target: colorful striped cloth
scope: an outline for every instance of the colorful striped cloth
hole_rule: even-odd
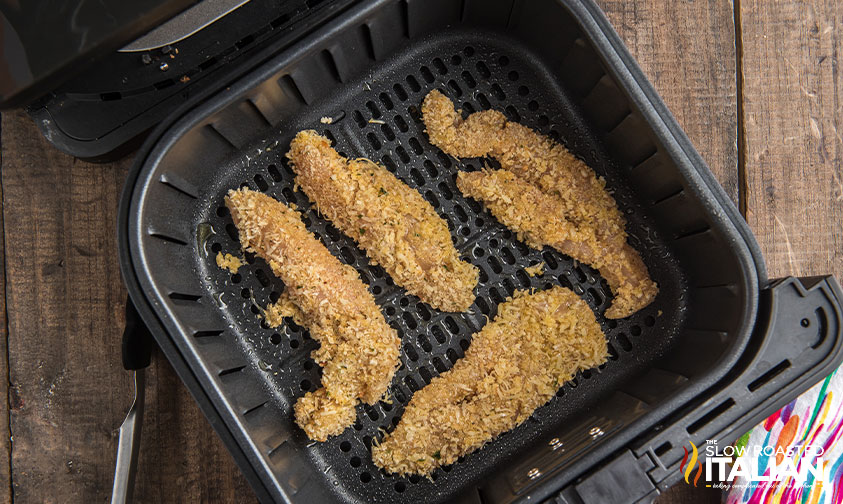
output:
[[[757,474],[769,475],[772,466],[783,467],[784,458],[792,454],[793,466],[799,469],[801,464],[807,462],[816,466],[817,457],[804,457],[806,449],[822,447],[822,463],[828,476],[825,482],[818,481],[806,471],[807,478],[802,483],[789,476],[783,476],[776,482],[752,481],[744,477],[738,477],[732,482],[732,488],[723,496],[726,504],[766,504],[770,503],[829,504],[843,504],[843,443],[838,442],[843,430],[843,374],[838,370],[741,437],[735,444],[736,448],[746,450],[742,456],[747,464],[757,465]]]

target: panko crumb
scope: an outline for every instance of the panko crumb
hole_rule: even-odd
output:
[[[361,401],[371,405],[383,397],[400,361],[399,351],[400,341],[395,330],[387,324],[373,297],[355,269],[343,264],[307,229],[296,211],[267,195],[247,189],[230,190],[225,201],[237,228],[242,247],[261,256],[286,286],[282,299],[267,309],[267,322],[277,322],[285,316],[292,316],[298,324],[308,328],[311,335],[321,346],[310,355],[323,369],[320,388],[301,397],[294,406],[295,420],[311,440],[322,441],[339,434],[355,421],[355,406]]]
[[[328,125],[328,124],[332,124],[334,118],[325,116],[320,118],[320,123]]]
[[[534,277],[543,275],[544,271],[544,261],[539,263],[532,266],[526,267],[525,266],[524,270],[530,277]]]
[[[556,286],[549,290],[532,293],[520,291],[499,306],[496,318],[475,335],[463,358],[456,362],[452,369],[433,379],[413,396],[394,431],[372,446],[374,464],[390,473],[428,475],[436,468],[451,464],[527,420],[538,407],[548,402],[562,385],[573,378],[578,371],[592,368],[605,362],[608,354],[608,344],[589,306],[568,289]]]
[[[532,226],[530,246],[552,245],[563,253],[597,268],[607,279],[615,296],[612,305],[604,312],[607,318],[625,318],[651,303],[658,292],[658,285],[651,280],[640,256],[627,242],[624,219],[602,177],[598,177],[590,167],[560,144],[518,123],[509,121],[500,111],[488,110],[473,113],[464,119],[455,109],[453,102],[438,90],[432,90],[422,102],[422,116],[430,141],[446,153],[459,158],[492,156],[499,162],[502,170],[485,170],[481,176],[476,172],[459,174],[457,185],[463,193],[470,184],[479,190],[468,195],[490,206],[490,199],[495,199],[498,208],[491,207],[493,215],[512,229],[513,222],[544,221],[542,227]],[[508,172],[512,176],[498,186],[512,191],[503,195],[491,194],[486,188],[504,177],[499,172]],[[543,205],[555,213],[545,216],[535,203]],[[520,191],[531,189],[541,197],[526,197]],[[512,196],[518,198],[521,204],[516,210],[509,200]],[[514,229],[522,235],[529,233],[525,230]],[[561,239],[558,243],[547,239]],[[469,181],[467,175],[476,176]]]
[[[223,269],[227,269],[230,273],[235,274],[243,264],[243,261],[239,258],[228,253],[224,254],[224,256],[222,252],[218,252],[216,256],[216,263],[219,268]]]
[[[445,220],[437,214],[432,205],[417,191],[399,179],[385,168],[367,159],[346,159],[338,154],[326,138],[309,129],[298,133],[292,142],[287,156],[296,175],[296,182],[320,212],[341,231],[356,241],[372,260],[383,267],[396,283],[434,308],[451,312],[462,312],[468,309],[475,299],[473,291],[478,282],[479,273],[476,267],[460,258]]]

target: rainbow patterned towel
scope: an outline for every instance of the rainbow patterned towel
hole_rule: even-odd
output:
[[[753,476],[739,476],[730,482],[730,489],[723,495],[726,504],[766,504],[770,503],[829,504],[843,504],[843,443],[837,443],[843,431],[843,374],[837,370],[820,383],[781,409],[740,438],[735,444],[743,466],[752,468]],[[821,464],[823,468],[821,477],[814,476]],[[765,477],[774,481],[762,481]]]

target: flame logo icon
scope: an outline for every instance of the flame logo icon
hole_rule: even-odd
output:
[[[698,452],[697,448],[693,442],[689,442],[692,448],[690,460],[688,460],[689,456],[688,449],[684,447],[684,456],[680,464],[679,472],[684,472],[684,478],[686,483],[691,484],[690,477],[696,463],[697,466],[697,470],[693,480],[693,485],[696,487],[702,473],[702,467],[701,462],[698,461]]]

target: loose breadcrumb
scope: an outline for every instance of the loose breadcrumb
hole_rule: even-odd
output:
[[[555,221],[571,230],[578,230],[593,235],[597,243],[593,243],[592,255],[634,255],[637,259],[627,261],[643,264],[638,253],[628,246],[624,219],[614,200],[605,187],[605,181],[597,176],[585,163],[573,155],[563,146],[518,123],[508,121],[501,112],[494,110],[476,112],[463,119],[449,99],[436,89],[425,97],[422,106],[423,119],[431,142],[448,154],[457,157],[474,157],[491,156],[498,160],[502,168],[545,193],[556,201]],[[646,283],[641,285],[642,293],[630,292],[628,296],[637,297],[637,301],[622,300],[618,302],[619,292],[615,292],[616,299],[604,315],[610,318],[623,318],[646,306],[655,296],[658,290],[643,267]],[[576,256],[585,263],[594,264]]]
[[[226,269],[233,274],[235,274],[243,264],[242,260],[234,256],[229,253],[223,255],[222,252],[218,252],[216,256],[216,265],[222,269]]]
[[[649,279],[648,272],[639,255],[626,243],[619,245],[607,245],[590,226],[578,226],[560,217],[566,212],[559,198],[546,193],[512,173],[504,170],[486,170],[475,172],[459,172],[456,185],[467,196],[483,202],[500,222],[516,232],[519,238],[532,247],[539,248],[548,245],[575,259],[595,267],[607,281],[615,296],[612,305],[606,312],[607,318],[623,318],[637,311],[652,302],[658,291],[656,284]]]
[[[474,300],[473,290],[478,281],[478,269],[471,264],[460,260],[446,223],[422,196],[383,167],[365,159],[349,160],[341,156],[332,148],[329,140],[313,131],[302,131],[297,134],[287,155],[297,176],[296,182],[314,203],[319,211],[344,233],[354,239],[375,263],[382,265],[396,283],[436,309],[455,312],[467,310]]]
[[[537,263],[538,264],[524,268],[524,271],[531,277],[541,276],[544,272],[544,262]]]
[[[339,434],[355,420],[355,406],[360,400],[372,405],[383,396],[399,364],[399,340],[395,330],[388,325],[370,293],[354,269],[335,258],[315,236],[308,232],[296,211],[264,194],[246,189],[229,191],[225,201],[239,232],[240,241],[245,250],[255,252],[269,263],[273,271],[286,285],[282,301],[268,309],[268,322],[292,315],[300,324],[309,328],[312,337],[321,344],[310,356],[323,368],[321,388],[300,398],[294,408],[296,421],[311,439],[323,442],[330,436]]]
[[[333,118],[325,116],[320,118],[320,123],[325,124],[332,124],[333,120]]]
[[[474,336],[464,358],[456,362],[452,369],[435,378],[413,396],[396,428],[379,443],[371,446],[374,464],[390,473],[429,475],[435,468],[450,464],[525,421],[535,409],[549,401],[560,387],[579,371],[597,366],[606,361],[608,351],[607,342],[589,306],[568,289],[557,287],[532,294],[522,290],[500,305],[495,319]]]

